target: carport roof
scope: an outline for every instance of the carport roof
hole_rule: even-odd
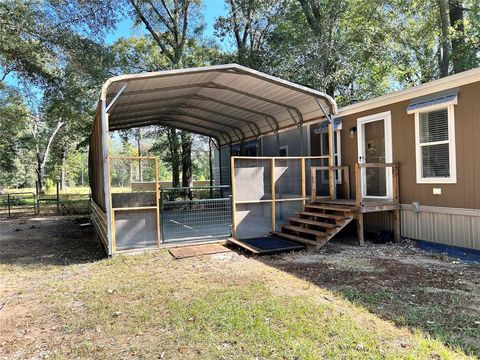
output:
[[[337,107],[333,98],[324,93],[235,64],[222,65],[126,75],[111,78],[103,85],[101,99],[106,101],[105,111],[108,115],[109,130],[117,130],[150,125],[162,125],[190,131],[215,138],[222,144],[235,143],[263,136],[287,128],[322,119],[327,114],[337,114]]]

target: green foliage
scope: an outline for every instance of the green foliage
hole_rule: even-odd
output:
[[[47,178],[45,182],[45,189],[46,193],[52,193],[54,190],[56,186],[56,184],[51,178]]]
[[[0,86],[0,171],[0,186],[16,186],[23,181],[18,176],[18,172],[21,167],[19,161],[18,155],[22,147],[26,145],[25,134],[27,130],[30,114],[18,92],[11,88]]]

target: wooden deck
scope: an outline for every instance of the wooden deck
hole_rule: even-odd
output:
[[[387,211],[392,211],[400,209],[400,204],[397,202],[392,200],[372,198],[363,198],[360,206],[357,205],[355,199],[334,199],[336,200],[328,199],[322,199],[320,202],[323,204],[328,204],[344,206],[354,207],[358,209],[361,213],[365,213]]]

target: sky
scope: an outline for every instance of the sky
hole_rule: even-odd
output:
[[[213,37],[215,19],[220,16],[225,15],[227,11],[226,9],[224,0],[202,0],[204,17],[206,25],[204,36],[207,38]],[[112,44],[117,40],[121,38],[127,38],[136,35],[148,34],[143,25],[137,28],[133,29],[133,23],[131,19],[123,19],[117,26],[116,30],[106,35],[105,40],[106,44]],[[6,83],[14,87],[18,86],[19,82],[14,73],[5,78]],[[225,50],[229,48],[229,43],[223,43],[218,42],[220,48]],[[42,93],[39,88],[34,90],[40,100]]]
[[[204,8],[203,11],[206,23],[206,27],[204,36],[208,38],[213,36],[213,32],[214,30],[213,26],[216,18],[222,15],[226,15],[226,9],[225,5],[224,0],[202,0]],[[144,26],[140,26],[138,29],[133,29],[133,22],[129,19],[125,19],[119,23],[116,30],[112,33],[107,35],[105,40],[109,44],[111,44],[120,38],[125,38],[129,37],[133,35],[140,35],[146,33]]]

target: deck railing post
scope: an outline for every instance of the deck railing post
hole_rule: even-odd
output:
[[[359,164],[355,162],[355,182],[356,188],[355,186],[356,195],[355,193],[356,204],[359,208],[361,206],[362,198],[362,193],[361,174],[361,168]]]
[[[306,195],[306,188],[305,169],[305,158],[302,158],[301,161],[301,186],[302,198],[303,198],[302,202],[302,206],[304,206],[306,203],[306,199],[305,201]]]

